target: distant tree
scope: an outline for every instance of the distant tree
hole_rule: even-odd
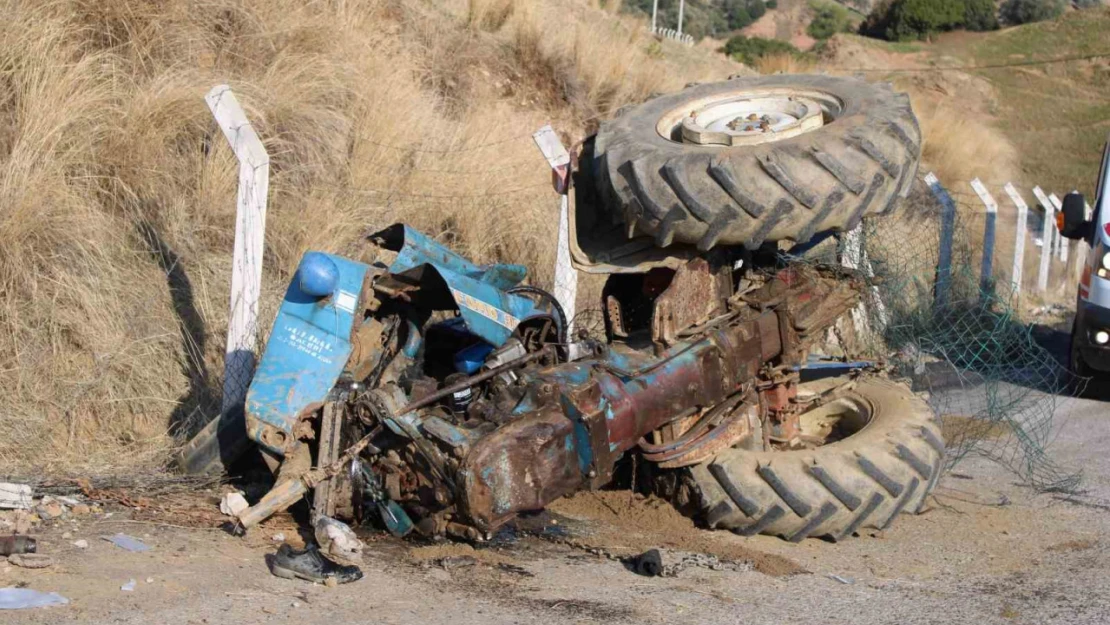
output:
[[[766,0],[765,3],[765,7],[768,9],[777,9],[778,5],[778,1],[776,0]]]
[[[892,0],[878,3],[868,18],[861,26],[860,33],[866,35],[896,41],[927,38],[936,32],[954,29],[964,25],[966,9],[966,0]]]
[[[760,19],[766,12],[766,7],[763,0],[749,0],[746,4],[746,9],[753,21]]]
[[[1009,24],[1022,24],[1054,19],[1060,16],[1066,8],[1066,0],[1006,0],[1001,7],[1000,13],[1003,20]]]
[[[757,0],[760,14],[756,15],[751,8],[754,3],[747,0],[724,0],[721,5],[721,10],[724,14],[730,29],[737,30],[746,27],[761,16],[765,9],[761,0]]]
[[[964,19],[964,26],[967,30],[976,31],[998,30],[999,26],[995,5],[993,0],[966,0]]]

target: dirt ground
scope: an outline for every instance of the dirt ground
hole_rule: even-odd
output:
[[[532,519],[487,545],[413,543],[369,534],[363,581],[335,588],[275,578],[266,569],[265,556],[275,549],[274,533],[296,541],[296,527],[289,516],[276,518],[241,539],[220,530],[174,527],[173,518],[137,522],[124,510],[54,523],[40,530],[40,552],[53,555],[59,563],[41,571],[0,566],[0,586],[18,585],[62,594],[71,601],[64,607],[6,612],[6,623],[327,623],[363,621],[386,623],[660,623],[677,621],[705,623],[1105,623],[1110,621],[1110,486],[1110,415],[1102,402],[1074,400],[1053,451],[1058,459],[1085,472],[1085,491],[1079,494],[1035,494],[995,465],[969,458],[942,480],[930,510],[918,516],[903,516],[888,531],[863,531],[859,537],[837,544],[811,539],[795,545],[772,537],[747,538],[695,528],[664,503],[622,491],[583,494],[557,503],[552,512]],[[691,564],[672,577],[641,577],[623,564],[621,557],[655,547],[664,548],[664,565],[685,559]],[[138,537],[152,548],[145,553],[129,553],[100,538],[119,532]],[[210,496],[197,496],[195,506],[212,506]],[[81,538],[90,543],[84,551],[71,544]],[[134,591],[120,590],[131,579],[137,580]]]
[[[741,31],[745,36],[787,41],[800,50],[810,50],[817,42],[805,32],[809,21],[809,9],[806,0],[779,0],[778,9],[769,9],[763,16]]]

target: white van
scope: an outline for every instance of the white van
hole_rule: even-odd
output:
[[[1110,373],[1110,141],[1104,149],[1099,175],[1093,214],[1089,219],[1086,214],[1086,203],[1083,195],[1076,192],[1070,193],[1063,199],[1061,212],[1058,217],[1061,233],[1067,238],[1087,241],[1092,250],[1083,269],[1078,289],[1075,322],[1072,329],[1070,355],[1072,371],[1084,377]]]

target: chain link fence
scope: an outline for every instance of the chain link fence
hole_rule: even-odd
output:
[[[1074,376],[1061,360],[1063,356],[1038,343],[1035,327],[1022,323],[1009,285],[980,281],[982,226],[981,216],[972,211],[955,211],[949,272],[938,271],[942,224],[940,204],[923,191],[910,198],[896,215],[871,218],[859,229],[860,249],[853,249],[853,236],[831,239],[805,253],[800,261],[853,264],[872,278],[862,306],[839,323],[829,342],[847,357],[882,361],[896,376],[910,380],[915,391],[924,393],[942,425],[949,451],[948,468],[970,456],[980,456],[1002,464],[1039,491],[1072,491],[1079,485],[1080,474],[1063,468],[1046,452],[1055,432],[1054,425],[1068,399],[1081,393],[1087,380]],[[1059,328],[1046,328],[1059,337],[1067,338]]]

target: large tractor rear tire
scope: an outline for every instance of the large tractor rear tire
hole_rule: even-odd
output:
[[[824,537],[841,540],[864,528],[886,528],[902,511],[919,512],[943,470],[945,454],[940,429],[929,406],[901,384],[874,378],[861,381],[855,388],[820,409],[823,415],[839,415],[850,435],[820,447],[802,451],[752,451],[734,448],[719,454],[714,460],[682,470],[680,507],[696,510],[708,527],[729,529],[743,535],[771,534],[796,542],[808,537]]]
[[[804,242],[824,230],[850,230],[866,215],[883,212],[910,189],[921,154],[921,134],[907,95],[895,93],[889,84],[873,84],[850,78],[800,75],[734,79],[723,83],[706,84],[651,100],[604,123],[598,131],[592,165],[606,209],[630,226],[630,233],[654,236],[659,247],[677,243],[695,244],[702,252],[719,245],[744,245],[752,250],[765,242],[784,240]]]

